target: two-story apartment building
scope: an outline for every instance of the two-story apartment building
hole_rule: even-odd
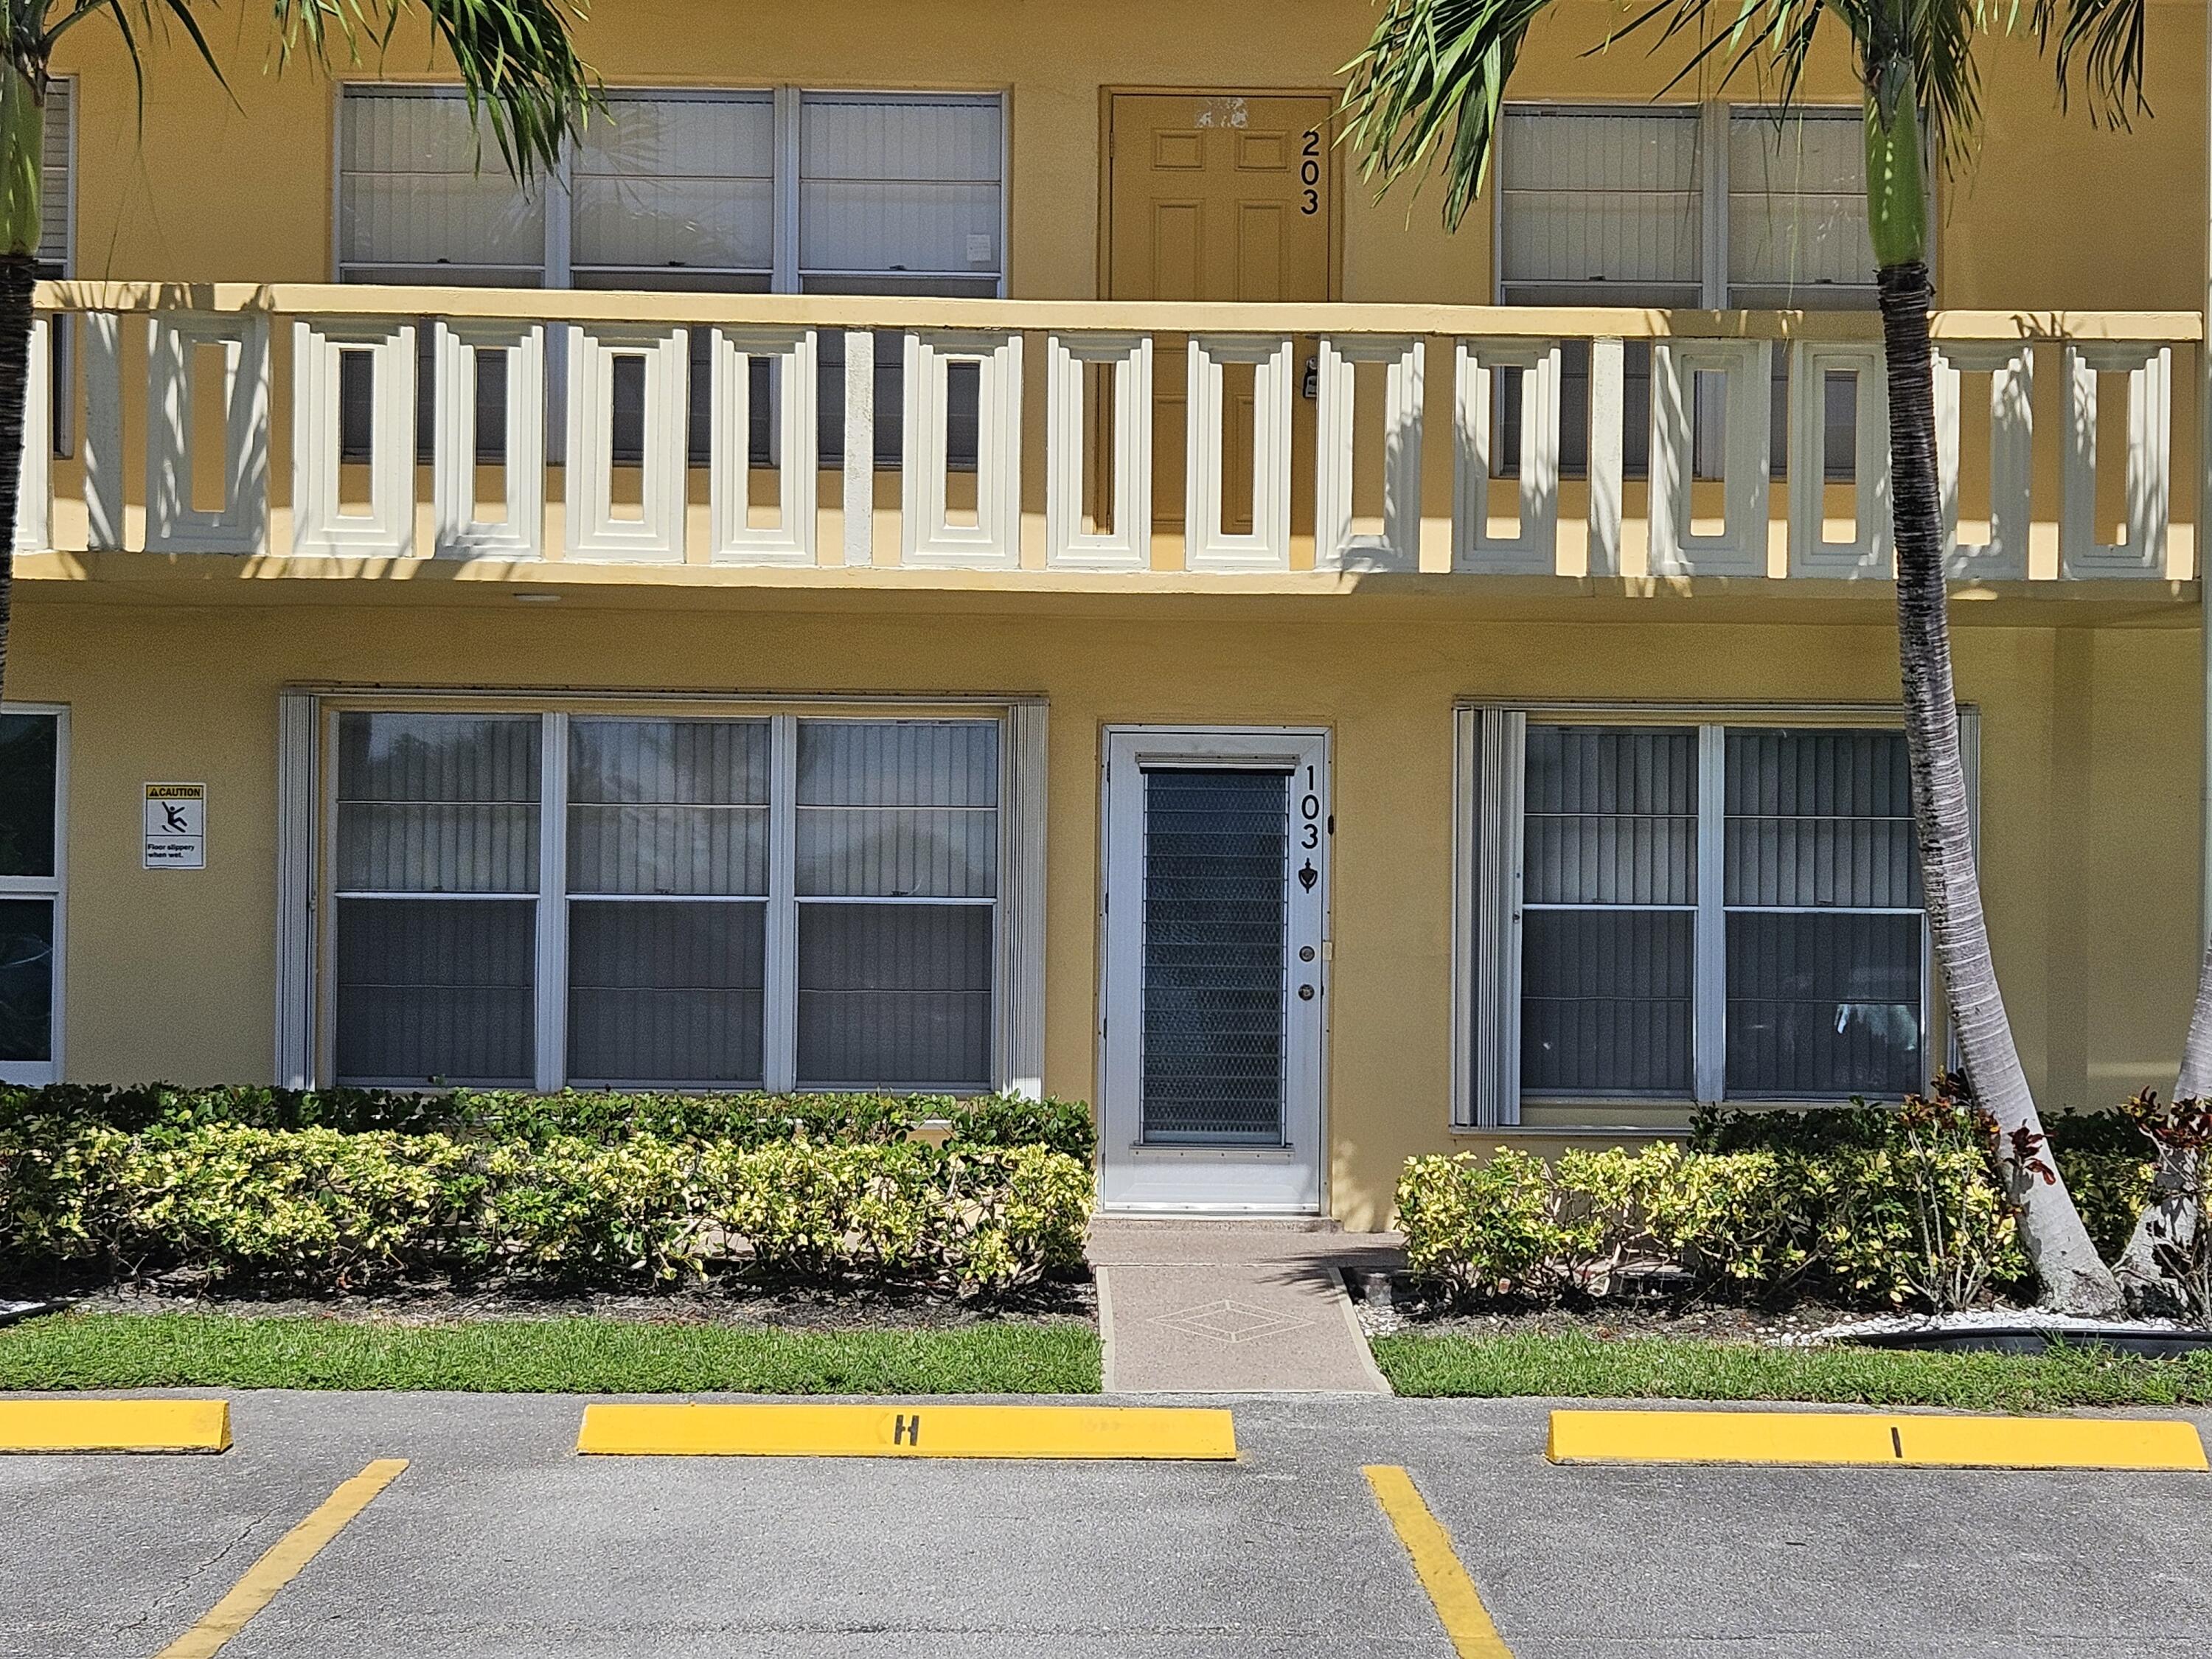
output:
[[[1097,1103],[1108,1206],[1321,1212],[1378,1225],[1407,1154],[1680,1127],[1695,1104],[1896,1097],[1942,1060],[1899,735],[1881,386],[1853,82],[1838,52],[1787,118],[1632,45],[1591,55],[1618,10],[1565,3],[1531,41],[1488,197],[1455,236],[1430,198],[1374,200],[1329,133],[1333,96],[1372,15],[1352,0],[1086,8],[1051,0],[860,0],[837,11],[617,0],[582,29],[609,101],[558,177],[526,192],[477,155],[463,103],[419,44],[339,81],[266,73],[246,27],[226,98],[179,46],[146,83],[89,29],[71,36],[52,114],[52,260],[0,771],[0,1078],[1048,1091]],[[1944,191],[1937,240],[1957,641],[1992,931],[2029,1072],[2047,1107],[2101,1104],[2171,1073],[2195,978],[2204,694],[2196,524],[2208,188],[2203,9],[2152,5],[2154,118],[2116,135],[2063,113],[2032,50],[1990,51],[1982,151]]]

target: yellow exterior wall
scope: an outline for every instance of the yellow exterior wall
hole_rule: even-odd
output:
[[[275,880],[275,727],[277,691],[289,682],[769,693],[1043,694],[1050,700],[1046,1086],[1090,1099],[1096,1071],[1098,732],[1109,722],[1318,724],[1332,730],[1335,774],[1329,1110],[1333,1210],[1351,1226],[1380,1224],[1403,1158],[1496,1139],[1450,1135],[1452,710],[1456,699],[1879,702],[1894,696],[1893,640],[1878,607],[1831,625],[1484,620],[1479,599],[1438,604],[1432,617],[1346,601],[1095,599],[1078,616],[1022,605],[969,614],[871,596],[782,605],[738,593],[669,607],[577,599],[523,611],[495,589],[474,603],[349,603],[333,583],[310,601],[206,607],[120,604],[94,588],[24,609],[10,658],[10,696],[72,705],[68,1074],[79,1079],[261,1079],[271,1072]],[[1997,952],[2032,1079],[2046,1106],[2107,1104],[2133,1087],[2168,1083],[2193,984],[2197,747],[2193,631],[2001,626],[1960,630],[1961,692],[1982,706],[1984,867]],[[210,868],[200,874],[138,868],[138,787],[157,778],[210,785]]]
[[[1403,1158],[1496,1139],[1450,1135],[1452,707],[1462,697],[1720,702],[1882,702],[1895,699],[1894,641],[1879,591],[1845,601],[1533,599],[1505,617],[1480,580],[1396,601],[1352,595],[1031,594],[1019,573],[962,590],[578,587],[556,606],[517,607],[499,584],[391,583],[362,594],[337,581],[26,582],[9,661],[9,697],[71,706],[67,1073],[75,1079],[258,1079],[271,1071],[276,693],[289,682],[741,692],[1042,693],[1051,700],[1046,1085],[1067,1096],[1095,1093],[1099,729],[1118,721],[1327,725],[1335,739],[1334,957],[1328,1085],[1332,1209],[1353,1227],[1381,1224]],[[1982,829],[1995,945],[2031,1078],[2046,1107],[2095,1106],[2170,1077],[2194,981],[2202,693],[2194,609],[2150,599],[2122,616],[2083,600],[1960,607],[1960,688],[1983,712]],[[1068,0],[853,0],[829,27],[808,8],[625,0],[599,7],[584,46],[609,83],[1000,88],[1011,91],[1010,292],[1015,298],[1089,298],[1098,293],[1101,94],[1105,88],[1322,88],[1363,41],[1373,13],[1347,0],[1088,5]],[[2204,272],[2204,36],[2197,4],[2154,0],[2149,58],[2158,118],[2121,137],[2057,111],[2047,70],[2018,45],[1987,55],[1989,130],[1972,179],[1945,188],[1938,261],[1945,305],[1981,307],[2196,308]],[[141,125],[131,78],[96,21],[74,33],[59,67],[80,75],[77,273],[90,278],[318,282],[331,276],[334,92],[311,71],[264,76],[258,14],[242,13],[232,106],[179,40],[159,47]],[[1343,183],[1342,299],[1484,302],[1492,295],[1488,205],[1446,237],[1431,194],[1376,202]],[[1533,40],[1516,89],[1528,98],[1642,100],[1673,71],[1634,43],[1585,57],[1616,7],[1565,0]],[[210,786],[210,869],[196,875],[138,868],[138,786],[157,777]],[[1847,64],[1832,52],[1807,95],[1848,100]],[[420,42],[395,46],[385,69],[407,79],[429,61]],[[2194,399],[2182,394],[2176,454],[2191,454]],[[1449,493],[1442,444],[1428,476],[1431,509]]]
[[[1009,91],[1011,296],[1082,299],[1097,295],[1102,88],[1244,89],[1327,89],[1364,42],[1375,15],[1361,0],[1232,0],[1206,6],[1151,0],[1103,8],[1073,0],[853,0],[830,29],[809,8],[626,0],[598,8],[579,36],[585,53],[609,86],[775,84]],[[1982,51],[1988,130],[1966,177],[1945,186],[1938,258],[1942,304],[1952,307],[2197,308],[2203,293],[2206,191],[2204,28],[2195,0],[2151,0],[2148,55],[2154,116],[2124,135],[2094,132],[2081,109],[2058,110],[2051,71],[2025,42],[1994,41]],[[100,19],[68,38],[57,68],[81,76],[77,274],[88,278],[304,282],[331,276],[335,93],[308,65],[270,72],[259,15],[247,12],[222,31],[234,107],[179,38],[155,46],[142,122],[133,79]],[[1490,209],[1478,205],[1455,238],[1443,233],[1434,191],[1376,201],[1352,176],[1341,181],[1343,299],[1487,303],[1492,296]],[[1523,99],[1640,102],[1661,93],[1686,55],[1632,39],[1590,55],[1626,13],[1613,0],[1563,0],[1531,38],[1513,84]],[[345,76],[442,79],[428,45],[416,37]],[[1847,55],[1832,44],[1802,90],[1808,101],[1856,102]],[[1757,104],[1760,83],[1748,74],[1720,96]],[[1687,102],[1711,76],[1666,94]]]

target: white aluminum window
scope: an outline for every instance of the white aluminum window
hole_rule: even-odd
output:
[[[772,93],[664,92],[611,94],[576,146],[570,171],[571,222],[568,268],[575,287],[625,289],[707,288],[722,291],[766,291],[772,284],[775,265],[776,112]]]
[[[1877,295],[1864,192],[1863,116],[1856,108],[1798,107],[1787,112],[1718,105],[1662,107],[1510,106],[1501,124],[1498,204],[1498,295],[1501,304],[1765,309],[1871,308]],[[1573,475],[1585,470],[1588,419],[1588,345],[1568,342],[1562,364],[1562,467]],[[1624,465],[1632,477],[1647,470],[1650,416],[1648,346],[1632,342],[1626,364]],[[1855,470],[1856,380],[1838,377],[1827,388],[1828,476],[1848,479]],[[1506,376],[1499,389],[1500,455],[1518,455],[1518,376]],[[1722,437],[1715,409],[1700,416],[1697,441],[1698,476],[1717,476]],[[1775,355],[1773,431],[1788,430],[1788,353]]]
[[[1004,118],[997,95],[809,91],[800,94],[799,154],[799,280],[806,292],[996,296],[1002,281]]]
[[[67,745],[66,712],[58,708],[18,705],[0,708],[0,1082],[36,1085],[58,1081],[61,1075]]]
[[[1001,1034],[1003,720],[772,715],[744,718],[359,711],[336,720],[333,1072],[341,1082],[401,1085],[441,1083],[981,1091],[1009,1079]]]
[[[1522,1101],[1897,1099],[1928,1078],[1928,952],[1903,733],[1894,728],[1828,723],[1778,726],[1698,721],[1624,724],[1463,710],[1461,775],[1468,866],[1462,888],[1463,1123],[1514,1123]]]
[[[475,133],[459,88],[374,84],[343,88],[339,119],[336,267],[340,282],[999,297],[1006,291],[1006,113],[1000,94],[872,91],[629,89],[613,91],[554,179],[524,192]],[[902,462],[903,349],[891,336],[876,343],[876,464],[894,471]],[[844,337],[831,332],[818,343],[818,455],[825,468],[842,462]],[[619,460],[642,448],[641,377],[629,372],[615,385],[614,451]],[[974,465],[977,393],[972,377],[955,376],[949,463]],[[348,357],[343,421],[348,453],[365,453],[370,391],[363,366]],[[504,453],[504,384],[490,379],[478,387],[478,443],[487,456]],[[691,342],[691,453],[703,461],[708,426],[705,331]],[[754,452],[768,459],[773,396],[765,363],[756,365]],[[421,432],[428,434],[428,331],[424,330]]]
[[[73,273],[75,215],[74,185],[76,82],[73,77],[56,77],[49,82],[45,107],[42,159],[42,237],[39,251],[40,274],[50,279],[64,279]]]
[[[336,258],[339,281],[380,283],[535,287],[549,282],[547,191],[520,189],[488,143],[481,145],[458,89],[350,85],[343,90],[339,136]]]

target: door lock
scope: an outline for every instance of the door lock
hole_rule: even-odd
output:
[[[1298,994],[1301,1000],[1309,1001],[1314,999],[1316,993],[1315,988],[1310,984],[1300,985]]]

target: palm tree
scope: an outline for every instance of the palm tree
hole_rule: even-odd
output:
[[[280,64],[299,57],[326,68],[335,54],[357,58],[363,46],[386,47],[417,9],[459,76],[473,120],[489,125],[506,167],[520,181],[557,162],[564,141],[578,129],[595,94],[595,81],[573,46],[570,30],[584,14],[586,0],[262,0],[269,9],[273,52]],[[180,34],[225,92],[228,87],[199,21],[219,0],[0,0],[0,30],[7,60],[0,68],[0,687],[4,683],[22,440],[41,213],[45,106],[53,52],[72,30],[97,19],[117,31],[143,88],[156,34]]]
[[[1948,632],[1934,412],[1929,252],[1931,203],[1923,158],[1931,150],[1948,167],[1963,165],[1981,114],[1976,47],[1991,35],[2025,34],[2052,57],[2061,99],[2079,86],[2099,120],[2124,125],[2142,108],[2146,0],[1644,0],[1648,9],[1625,19],[1620,34],[1647,30],[1688,52],[1683,76],[1711,64],[1724,82],[1748,69],[1768,77],[1774,102],[1789,108],[1815,46],[1840,30],[1852,47],[1865,101],[1869,222],[1878,272],[1890,408],[1899,630],[1905,714],[1927,917],[1966,1073],[1978,1100],[1998,1123],[1999,1155],[2046,1305],[2069,1312],[2109,1316],[2124,1306],[2117,1278],[2099,1257],[2046,1146],[1995,974],[1971,840]],[[1552,8],[1552,0],[1388,0],[1369,42],[1352,64],[1344,100],[1345,141],[1361,155],[1364,177],[1380,185],[1442,173],[1446,226],[1455,228],[1485,184],[1509,82],[1530,27]]]

